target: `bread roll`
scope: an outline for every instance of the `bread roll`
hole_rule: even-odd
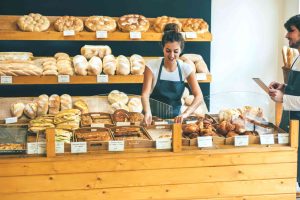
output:
[[[136,75],[142,75],[144,73],[145,67],[145,61],[143,57],[139,55],[135,54],[134,54],[130,57],[131,73],[131,74]]]
[[[94,56],[89,60],[88,64],[89,62],[88,69],[88,75],[99,75],[102,71],[102,62],[100,58],[96,56]]]
[[[117,58],[116,70],[116,74],[119,75],[128,75],[130,72],[130,63],[128,59],[124,56],[123,55],[119,55]]]
[[[108,55],[104,57],[103,62],[103,72],[108,75],[114,75],[116,71],[116,60],[114,56],[112,55]]]
[[[110,104],[116,103],[118,102],[122,103],[126,105],[127,104],[129,99],[127,95],[124,93],[117,90],[114,90],[110,92],[108,96],[108,100]]]
[[[139,112],[141,113],[143,109],[142,103],[140,98],[138,98],[134,97],[130,99],[128,103],[128,107],[130,112]]]
[[[73,109],[72,108],[72,98],[71,96],[67,94],[64,94],[60,96],[60,106],[61,110]]]
[[[37,107],[38,107],[36,102],[32,102],[27,104],[26,105],[24,109],[24,114],[31,119],[33,119],[37,117]]]
[[[15,117],[19,118],[23,115],[24,107],[25,109],[25,104],[21,102],[16,103],[12,104],[10,109],[11,111],[12,116]]]
[[[181,60],[185,63],[190,65],[193,70],[193,72],[196,72],[196,67],[193,61],[188,58],[187,57],[183,55],[183,56],[180,57]]]
[[[47,115],[46,114],[48,113],[49,99],[48,95],[44,94],[42,96],[41,94],[38,98],[37,103],[38,107],[37,112],[37,116]]]
[[[60,97],[56,94],[54,94],[50,96],[49,99],[49,114],[51,114],[55,115],[55,114],[59,113],[60,109]]]
[[[110,55],[112,52],[110,47],[106,45],[84,45],[81,49],[81,55],[82,55],[88,59],[92,58],[94,56],[99,56],[101,59],[108,55]]]

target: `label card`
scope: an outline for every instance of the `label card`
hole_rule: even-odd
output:
[[[155,126],[155,129],[165,129],[167,127],[163,126]]]
[[[199,122],[196,120],[192,120],[190,121],[186,121],[186,124],[193,124]]]
[[[64,142],[55,142],[55,152],[58,153],[64,153]]]
[[[12,117],[8,118],[5,118],[5,124],[8,124],[15,123],[19,120],[18,119],[17,117]]]
[[[124,151],[125,147],[125,142],[123,141],[109,141],[108,150],[109,151]]]
[[[1,79],[1,84],[12,84],[12,76],[2,76],[0,77]]]
[[[156,121],[155,120],[154,125],[167,125],[169,123],[166,121]]]
[[[103,128],[106,126],[102,123],[93,123],[92,122],[91,127],[98,128]]]
[[[38,144],[35,142],[31,143],[27,143],[27,154],[37,154],[38,152]]]
[[[39,142],[37,143],[38,149],[38,154],[46,154],[46,142]]]
[[[130,122],[116,122],[116,126],[130,126]]]
[[[199,147],[212,147],[213,145],[212,140],[212,136],[203,136],[201,137],[197,137],[198,148]]]
[[[99,39],[103,38],[107,38],[108,36],[108,35],[107,31],[96,31],[96,38],[101,38]]]
[[[241,135],[239,136],[234,136],[234,146],[248,146],[249,144],[249,136],[247,135]]]
[[[171,149],[171,138],[159,138],[161,139],[156,139],[156,149]]]
[[[207,80],[207,76],[206,73],[196,73],[196,79],[199,80]]]
[[[197,37],[197,33],[195,32],[185,32],[185,37],[188,39],[196,39]]]
[[[75,36],[75,31],[73,30],[67,30],[63,31],[63,36]]]
[[[289,134],[287,133],[278,133],[278,144],[288,144],[290,142],[289,139]]]
[[[108,80],[108,75],[97,75],[97,83],[108,83],[109,79]]]
[[[70,81],[70,76],[68,75],[58,75],[58,83],[69,83]]]
[[[260,137],[260,143],[263,144],[274,144],[274,135],[272,134],[261,134]]]
[[[71,153],[86,153],[87,151],[87,143],[85,142],[71,142]]]
[[[130,32],[130,39],[141,39],[142,37],[141,36],[141,32]]]

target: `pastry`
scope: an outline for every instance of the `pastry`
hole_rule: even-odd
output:
[[[26,104],[25,108],[24,109],[24,114],[31,119],[32,119],[36,118],[37,114],[37,103],[33,102]]]
[[[203,19],[199,18],[187,18],[189,19],[185,19],[182,23],[182,30],[186,32],[192,32],[203,33],[208,32],[208,28],[209,28],[208,24]]]
[[[116,74],[119,75],[128,75],[130,72],[130,63],[128,59],[124,56],[123,55],[119,55],[116,60],[117,61],[116,64]]]
[[[130,70],[131,74],[136,75],[142,75],[144,73],[145,67],[145,61],[143,57],[139,55],[135,54],[134,54],[130,57],[129,61],[130,59],[130,63],[131,67]]]
[[[60,109],[60,97],[56,94],[54,94],[50,96],[49,99],[49,114],[55,114],[59,113]]]
[[[85,27],[90,31],[106,31],[111,32],[116,30],[116,22],[113,18],[106,16],[89,16],[85,21]]]
[[[128,14],[130,15],[125,15],[119,18],[117,22],[118,26],[119,29],[124,32],[146,32],[149,28],[150,24],[148,20],[144,16],[136,14]]]
[[[47,17],[40,15],[42,14],[34,13],[30,13],[29,15],[25,15],[19,18],[17,22],[18,27],[23,31],[36,32],[40,32],[45,31],[49,28],[50,24],[50,22]]]
[[[92,58],[94,56],[100,56],[98,57],[103,58],[108,55],[112,54],[111,48],[109,46],[105,45],[84,45],[81,49],[81,55],[82,55],[88,59]]]
[[[16,103],[12,104],[10,109],[11,111],[12,116],[15,117],[19,118],[23,115],[24,107],[25,109],[25,104],[21,102]]]
[[[181,23],[178,19],[174,17],[162,16],[161,17],[157,17],[154,21],[153,27],[156,32],[158,32],[162,33],[164,30],[165,25],[169,23],[174,23],[178,25],[179,29],[180,32],[181,30],[182,25]]]
[[[68,30],[74,30],[75,32],[79,32],[83,30],[83,21],[79,18],[72,16],[63,16],[61,17],[60,17],[55,21],[54,26],[55,30],[62,32]]]

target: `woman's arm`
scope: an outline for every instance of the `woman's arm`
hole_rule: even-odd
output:
[[[152,121],[152,117],[150,105],[149,100],[152,83],[153,79],[153,75],[150,69],[146,66],[145,69],[144,74],[144,78],[142,92],[142,97],[141,97],[144,113],[144,122],[148,125],[150,125]]]

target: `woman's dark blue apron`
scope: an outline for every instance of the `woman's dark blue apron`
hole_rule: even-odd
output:
[[[299,71],[295,71],[291,69],[289,73],[287,85],[285,88],[284,94],[300,97],[300,73]],[[283,111],[282,120],[280,126],[282,128],[287,131],[289,130],[289,121],[293,119],[300,120],[300,111]],[[300,183],[300,158],[299,149],[300,151],[299,144],[298,147],[298,153],[297,176],[297,182]],[[300,137],[298,137],[299,139],[298,141],[300,145]],[[292,65],[292,67],[298,58],[297,58]],[[299,129],[300,131],[300,126]]]
[[[163,58],[160,66],[156,84],[151,95],[150,96],[150,103],[151,111],[153,116],[157,116],[161,118],[173,118],[179,115],[180,114],[181,106],[182,106],[181,99],[183,93],[185,88],[184,80],[182,78],[182,74],[180,66],[177,60],[177,64],[178,72],[180,79],[180,81],[175,81],[161,80],[161,73],[164,62]],[[165,104],[158,103],[161,102]]]

